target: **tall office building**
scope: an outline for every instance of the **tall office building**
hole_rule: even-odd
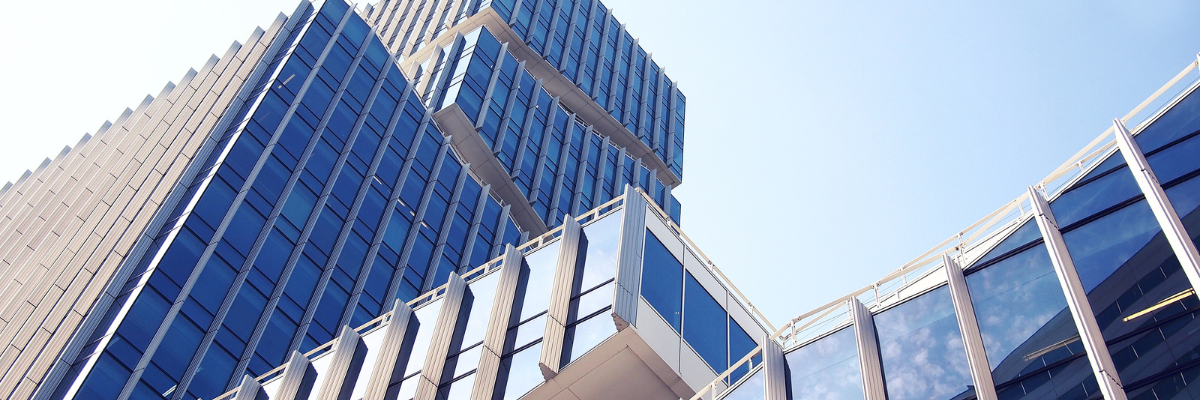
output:
[[[12,184],[0,193],[0,234],[4,235],[0,320],[0,394],[18,398],[213,398],[240,383],[243,375],[258,376],[337,337],[342,326],[359,326],[405,304],[439,293],[469,271],[499,258],[506,248],[555,232],[579,215],[631,192],[645,193],[676,223],[681,209],[670,192],[681,180],[684,97],[599,2],[385,2],[357,11],[342,0],[303,1],[296,10],[195,71]]]
[[[355,11],[342,0],[305,1],[292,13],[100,130],[0,192],[0,235],[4,235],[0,320],[0,393],[11,398],[146,399],[789,399],[1200,399],[1200,335],[1196,335],[1200,268],[1194,240],[1200,236],[1200,96],[1195,82],[1136,125],[1129,115],[1027,193],[877,282],[774,328],[679,229],[680,207],[670,191],[681,182],[685,99],[663,71],[597,0],[389,0]]]

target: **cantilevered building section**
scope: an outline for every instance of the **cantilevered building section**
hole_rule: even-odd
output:
[[[750,353],[763,358],[761,364],[748,358],[738,367],[755,369],[728,391],[721,379],[692,399],[765,400],[847,398],[874,400],[943,399],[1200,399],[1200,300],[1200,258],[1195,247],[1200,235],[1200,83],[1194,62],[1159,91],[1054,172],[1018,198],[878,282],[792,320],[772,335],[768,345]],[[1141,112],[1148,104],[1163,104],[1157,112]],[[1180,91],[1175,98],[1158,96],[1169,90]]]
[[[389,313],[354,329],[344,327],[337,339],[303,354],[293,353],[287,363],[259,377],[246,377],[237,388],[217,399],[263,399],[324,398],[373,399],[679,399],[696,394],[766,339],[769,331],[751,313],[738,293],[645,194],[631,188],[627,193],[518,247],[509,246],[503,256],[460,276],[455,273],[444,286],[406,304],[399,301]],[[745,367],[731,372],[734,381],[750,371]]]

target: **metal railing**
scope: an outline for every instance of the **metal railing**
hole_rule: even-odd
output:
[[[1008,235],[1034,216],[1029,196],[1026,192],[897,269],[869,285],[791,319],[770,336],[786,350],[809,343],[849,323],[849,317],[846,302],[854,297],[876,311],[881,305],[899,303],[902,291],[942,267],[941,258],[943,254],[956,257],[964,269],[984,255]],[[1117,150],[1111,126],[1034,186],[1052,201]],[[1180,72],[1120,119],[1124,124],[1141,114],[1149,105],[1161,101],[1155,112],[1144,116],[1131,131],[1137,135],[1200,85],[1200,78],[1194,78],[1169,99],[1159,99],[1162,95],[1178,85],[1189,73],[1200,68],[1200,55],[1197,60],[1190,63]],[[698,400],[711,391],[737,367],[732,367],[691,398]],[[723,393],[711,393],[715,397]]]

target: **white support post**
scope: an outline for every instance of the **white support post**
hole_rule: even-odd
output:
[[[578,256],[582,233],[581,225],[572,216],[567,215],[562,226],[562,233],[550,301],[547,314],[547,322],[543,338],[539,366],[544,379],[549,380],[556,376],[562,367],[561,362],[565,336],[576,273],[580,259]]]
[[[975,385],[975,395],[980,400],[996,400],[997,396],[991,372],[991,367],[986,357],[986,353],[962,269],[949,255],[942,254],[943,264],[947,274],[949,289],[963,341],[972,378]]]
[[[766,334],[763,340],[762,350],[764,369],[764,379],[763,383],[764,387],[764,400],[787,400],[787,380],[789,379],[786,369],[786,362],[782,347],[776,341],[772,339],[770,334]]]
[[[1103,397],[1108,400],[1127,400],[1123,386],[1104,340],[1068,249],[1047,201],[1032,185],[1028,189],[1036,220],[1042,235],[1054,269],[1058,278],[1071,313]]]
[[[848,301],[848,305],[855,329],[855,334],[863,388],[866,400],[886,400],[887,398],[880,354],[872,314],[857,298],[852,298]]]
[[[1145,198],[1183,269],[1194,290],[1200,294],[1200,254],[1177,213],[1169,200],[1140,148],[1125,125],[1117,118],[1114,122],[1115,137],[1122,154]]]

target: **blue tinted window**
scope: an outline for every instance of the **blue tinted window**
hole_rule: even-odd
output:
[[[1184,136],[1200,129],[1200,97],[1193,92],[1139,134],[1136,138],[1139,145],[1144,152],[1152,151]]]
[[[973,393],[972,382],[960,332],[950,296],[948,287],[943,286],[874,316],[882,362],[888,399],[894,400],[917,399],[941,399],[964,398]]]
[[[1142,194],[1127,166],[1112,172],[1062,194],[1050,204],[1056,221],[1060,227],[1065,228],[1076,222],[1133,197]]]
[[[643,267],[641,283],[641,295],[676,331],[680,331],[683,291],[683,264],[647,229],[645,242]]]
[[[709,365],[716,372],[722,372],[728,367],[727,352],[727,314],[719,302],[693,277],[691,273],[687,273],[684,301],[683,336],[685,340]]]

